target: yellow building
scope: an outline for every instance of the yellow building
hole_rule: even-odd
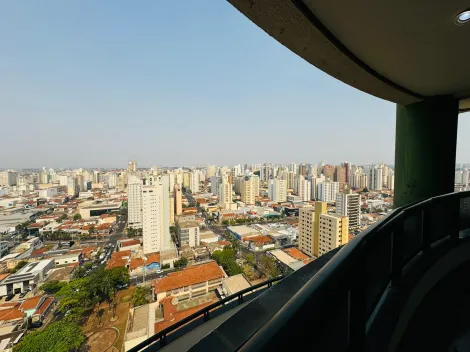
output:
[[[184,173],[183,174],[183,185],[186,189],[187,188],[190,186],[190,173],[186,172]]]
[[[335,214],[321,214],[319,217],[319,228],[318,239],[319,251],[318,253],[320,256],[348,242],[348,228],[349,224],[348,217]]]
[[[349,223],[347,217],[333,214],[327,214],[327,202],[315,202],[315,208],[307,207],[299,209],[299,242],[298,246],[300,250],[313,257],[318,257],[339,246],[348,242],[348,227]]]

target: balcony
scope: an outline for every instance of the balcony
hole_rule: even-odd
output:
[[[328,253],[255,296],[243,298],[248,292],[239,293],[236,303],[231,296],[203,310],[152,337],[130,351],[178,351],[191,349],[191,351],[232,351],[289,350],[294,342],[311,350],[326,351],[390,351],[445,350],[463,343],[461,338],[470,330],[470,322],[465,318],[470,312],[467,295],[470,258],[470,191],[435,197],[399,208],[342,247]],[[457,315],[463,319],[447,319]],[[270,287],[277,279],[266,283]]]

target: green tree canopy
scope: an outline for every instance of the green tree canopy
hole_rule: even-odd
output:
[[[269,258],[268,256],[264,255],[261,259],[259,263],[259,267],[261,271],[265,273],[268,277],[272,278],[281,275],[281,273],[273,259]]]
[[[60,291],[63,287],[67,285],[67,283],[58,281],[59,280],[54,280],[46,283],[41,286],[41,289],[48,294],[55,294]]]
[[[229,276],[236,275],[242,273],[242,269],[237,263],[235,259],[235,250],[229,247],[225,247],[222,251],[218,250],[213,252],[212,256],[215,261],[220,265],[221,265]]]
[[[79,326],[75,324],[64,321],[59,321],[48,326],[43,330],[31,333],[25,336],[22,341],[13,348],[13,352],[41,352],[45,351],[52,352],[67,352],[78,349],[84,342],[85,338],[82,334]]]
[[[82,216],[78,213],[73,216],[73,220],[77,221],[78,220],[82,219]]]
[[[175,268],[177,268],[186,267],[188,263],[188,259],[185,257],[183,257],[178,260],[175,260],[174,263],[173,262]]]
[[[150,288],[149,287],[145,287],[137,286],[133,293],[132,299],[132,303],[134,307],[142,305],[149,303],[148,297],[150,292]]]
[[[21,261],[14,267],[16,268],[11,269],[10,272],[13,273],[17,272],[18,271],[22,268],[28,264],[28,262],[26,261]]]

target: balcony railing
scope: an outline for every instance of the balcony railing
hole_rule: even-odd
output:
[[[335,249],[288,276],[277,285],[265,292],[224,322],[220,328],[194,343],[194,351],[215,350],[222,352],[229,351],[289,350],[293,347],[292,342],[317,351],[385,351],[396,336],[396,327],[410,295],[427,271],[453,250],[470,242],[466,232],[470,232],[470,192],[461,192],[436,197],[399,208],[354,238],[340,250]],[[152,337],[130,351],[137,351],[158,340],[164,345],[168,334],[197,317],[209,315],[209,311],[236,297],[231,296],[185,319]]]
[[[211,317],[211,312],[215,313],[217,309],[226,304],[235,301],[239,304],[243,303],[246,296],[253,293],[255,291],[265,287],[268,288],[274,283],[281,280],[284,276],[280,276],[249,287],[234,294],[226,297],[196,312],[165,329],[157,333],[128,351],[129,352],[139,352],[157,342],[160,344],[151,350],[158,350],[158,348],[164,347],[167,343],[167,336],[171,334],[184,325],[194,321],[200,318],[202,318],[204,322],[208,321]]]

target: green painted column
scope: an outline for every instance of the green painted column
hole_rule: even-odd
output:
[[[423,101],[405,106],[397,104],[396,123],[394,206],[399,207],[420,200],[454,191],[454,183],[458,118],[458,102],[453,96],[436,96]]]

